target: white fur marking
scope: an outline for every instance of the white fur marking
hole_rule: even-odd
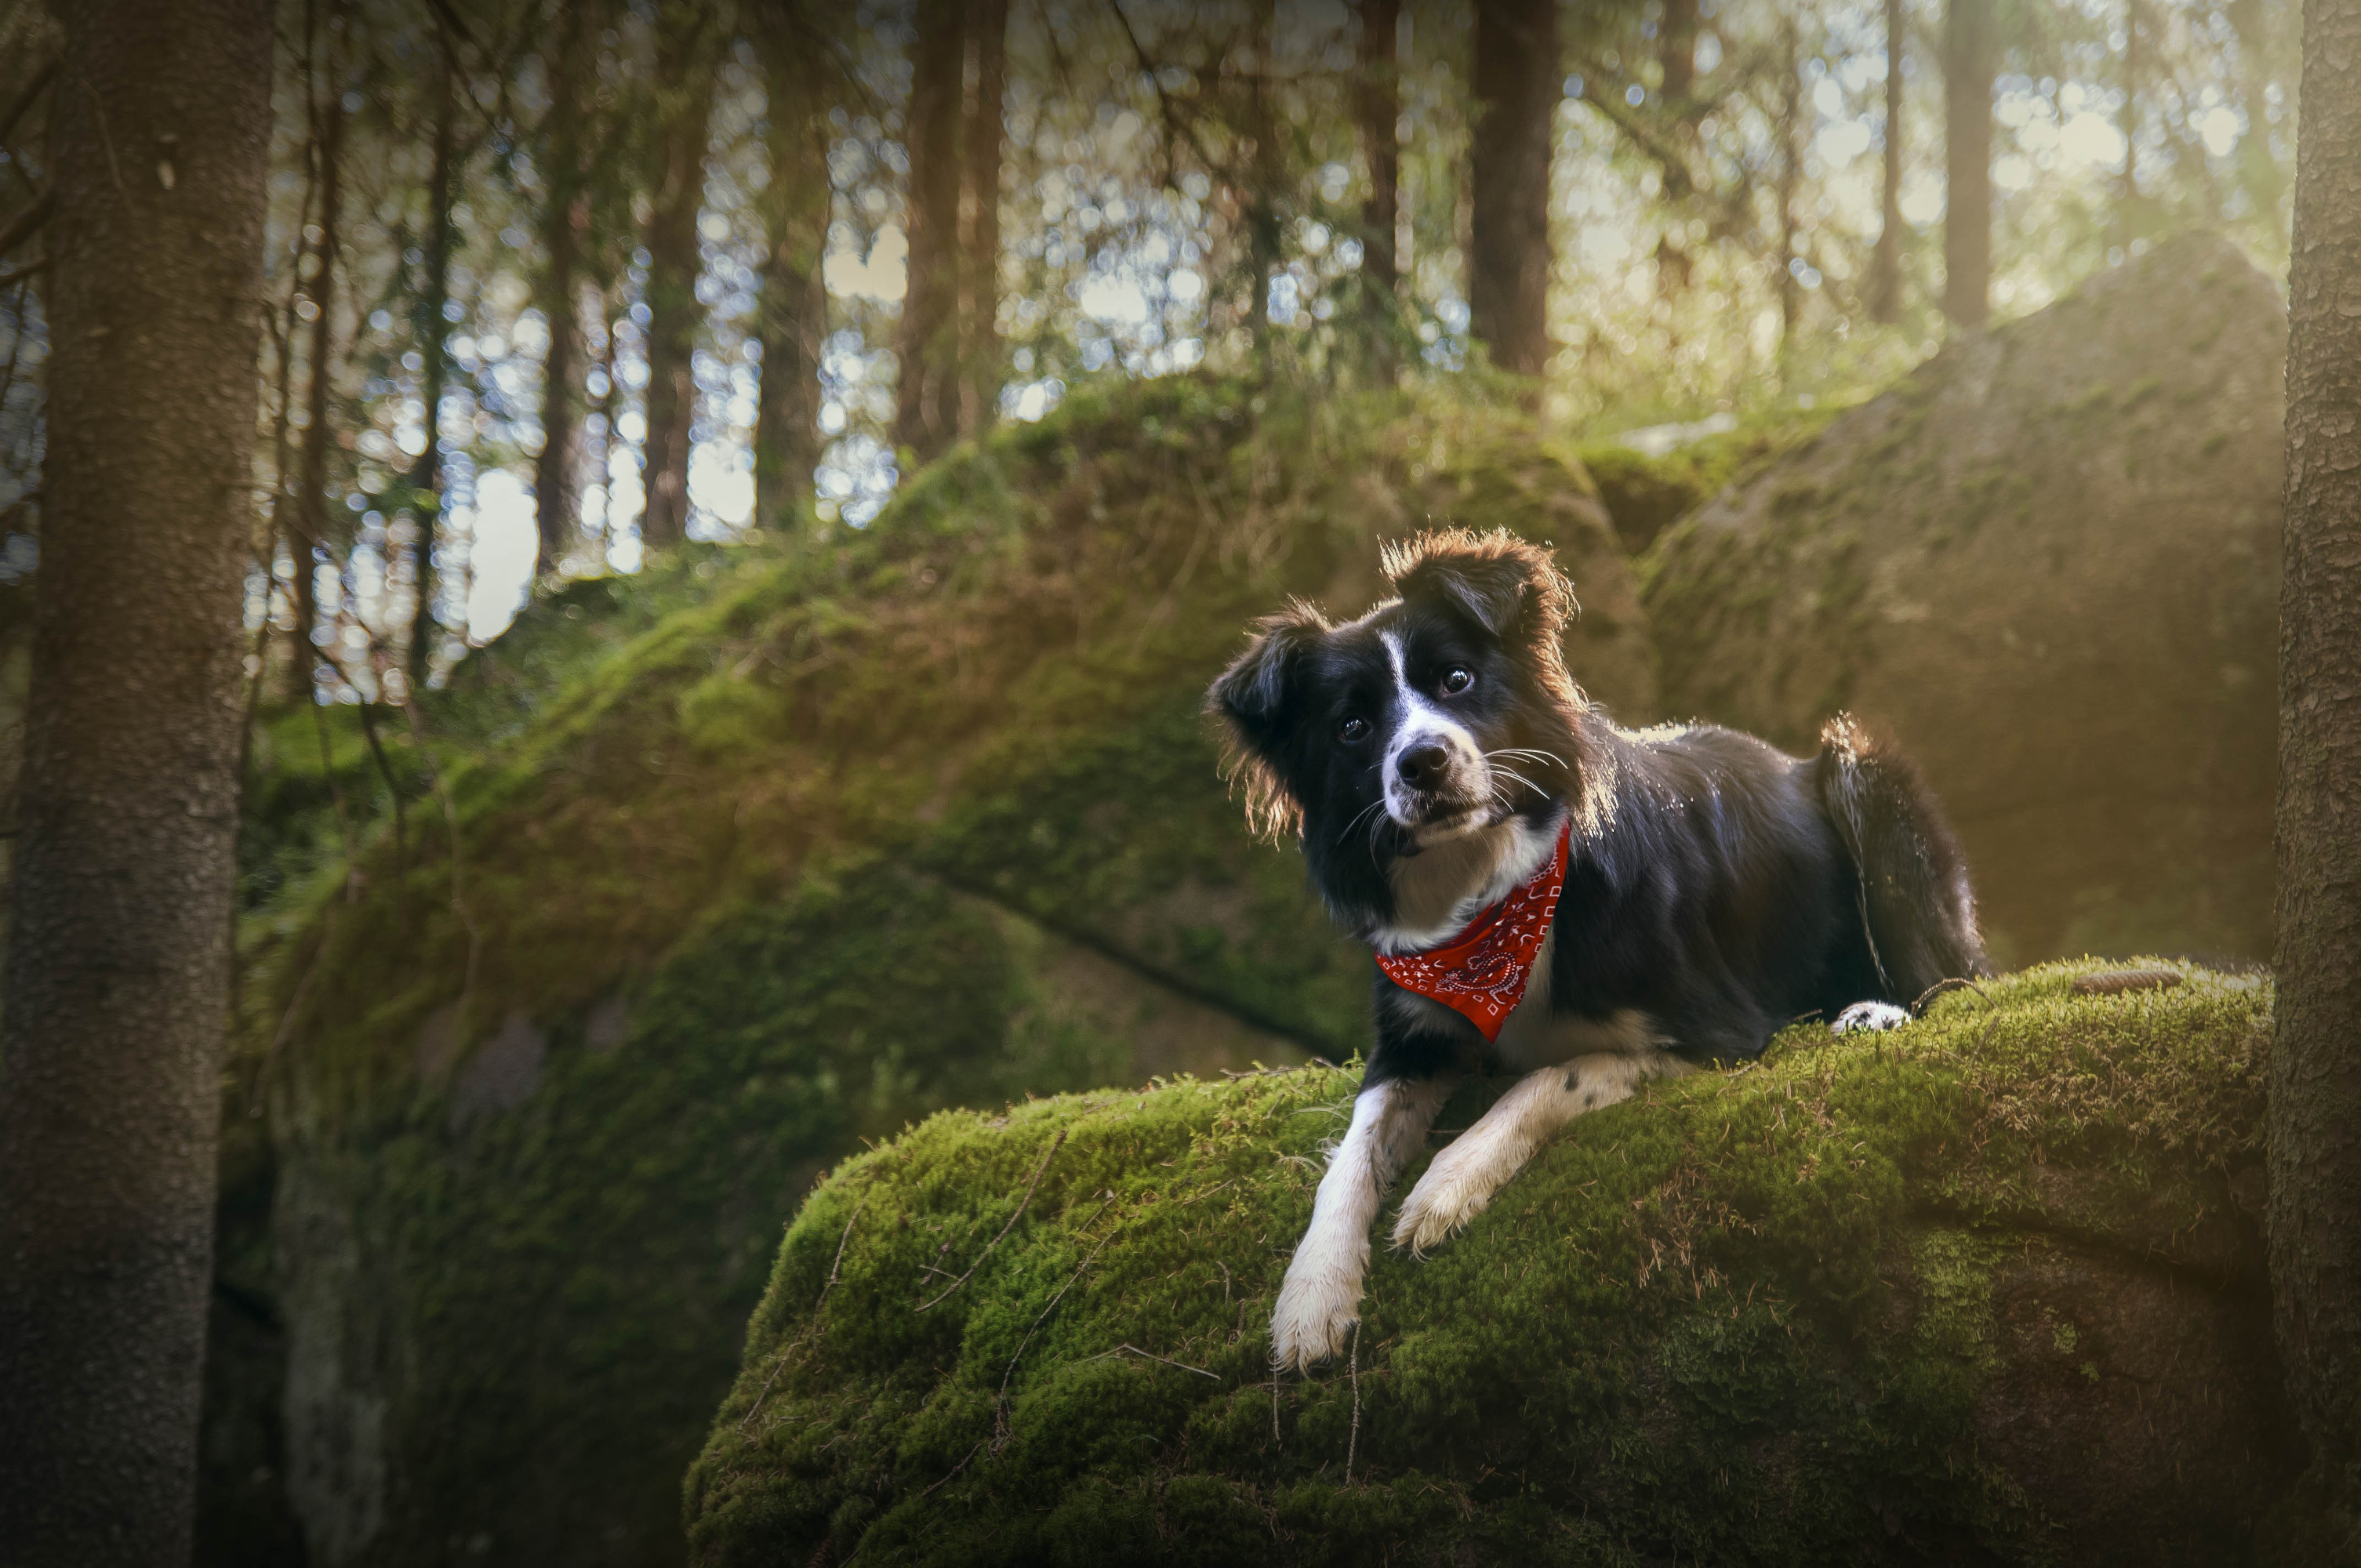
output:
[[[1400,632],[1386,630],[1378,635],[1388,652],[1400,697],[1407,715],[1389,743],[1383,767],[1382,784],[1388,813],[1402,827],[1417,827],[1416,800],[1400,782],[1398,762],[1405,751],[1429,742],[1439,743],[1455,754],[1460,763],[1477,768],[1478,784],[1488,784],[1488,776],[1480,748],[1469,731],[1432,705],[1407,679],[1405,649]],[[1444,839],[1482,825],[1472,819],[1438,836]]]
[[[1832,1025],[1833,1032],[1839,1034],[1890,1031],[1910,1023],[1913,1017],[1906,1009],[1883,1002],[1863,1001],[1850,1005],[1839,1014]]]
[[[1284,1277],[1272,1318],[1272,1359],[1279,1369],[1303,1368],[1341,1351],[1356,1321],[1369,1255],[1369,1232],[1385,1190],[1422,1139],[1453,1086],[1448,1078],[1419,1081],[1390,1080],[1358,1095],[1348,1132],[1334,1151],[1315,1200],[1313,1215]]]
[[[1493,1195],[1530,1160],[1543,1143],[1578,1114],[1626,1100],[1642,1081],[1686,1070],[1686,1064],[1660,1050],[1636,1056],[1619,1053],[1590,1054],[1528,1074],[1505,1094],[1475,1124],[1437,1156],[1404,1202],[1392,1233],[1393,1243],[1420,1255],[1444,1241],[1487,1207]]]

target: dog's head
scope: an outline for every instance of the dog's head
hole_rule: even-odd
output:
[[[1300,601],[1257,624],[1251,645],[1212,686],[1207,705],[1226,723],[1251,818],[1264,830],[1297,829],[1323,889],[1339,910],[1382,916],[1389,909],[1387,873],[1393,861],[1521,815],[1543,815],[1573,794],[1583,698],[1565,672],[1559,642],[1575,601],[1548,551],[1502,532],[1481,535],[1459,530],[1430,533],[1386,550],[1383,567],[1399,597],[1341,626]]]

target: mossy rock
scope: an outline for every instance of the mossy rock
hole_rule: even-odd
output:
[[[2277,288],[2224,239],[2194,235],[2163,245],[2036,314],[1955,341],[1894,389],[1839,416],[1816,440],[1755,471],[1667,532],[1640,566],[1668,713],[1727,721],[1803,749],[1830,710],[1849,707],[1889,726],[1925,768],[1965,841],[1994,956],[2012,963],[2079,953],[2157,949],[2257,959],[2269,956],[2285,309]]]
[[[588,1565],[678,1559],[677,1484],[731,1375],[779,1231],[814,1179],[844,1156],[947,1106],[1350,1054],[1362,1037],[1367,958],[1329,930],[1294,854],[1250,839],[1197,705],[1251,617],[1300,592],[1353,612],[1377,589],[1376,540],[1440,521],[1505,526],[1555,543],[1587,607],[1568,660],[1620,712],[1646,713],[1654,678],[1633,578],[1576,465],[1544,451],[1524,416],[1433,390],[1358,401],[1183,376],[1079,393],[1051,419],[962,447],[912,478],[869,530],[671,562],[644,585],[579,586],[533,610],[430,703],[427,728],[458,825],[458,861],[425,764],[404,734],[380,737],[408,802],[401,833],[354,716],[330,713],[326,764],[309,712],[267,728],[269,755],[313,770],[280,786],[286,811],[251,857],[240,1068],[232,1114],[268,1125],[237,1190],[270,1195],[226,1257],[283,1329],[286,1494],[314,1564],[400,1563],[456,1556]],[[337,797],[360,851],[347,882]]]
[[[1720,493],[1732,481],[1814,437],[1839,410],[1834,403],[1788,409],[1751,419],[1732,428],[1691,440],[1656,455],[1616,439],[1590,440],[1577,447],[1578,460],[1591,477],[1619,538],[1632,554],[1643,554],[1668,527]]]
[[[1757,1065],[1664,1082],[1560,1134],[1463,1234],[1424,1261],[1379,1251],[1348,1363],[1275,1381],[1268,1369],[1268,1313],[1356,1076],[1317,1068],[946,1113],[841,1166],[796,1214],[685,1499],[697,1563],[2240,1563],[2296,1465],[2272,1368],[2258,1231],[2268,981],[2176,966],[2173,988],[2085,998],[2058,965],[1941,998],[1926,1019],[1890,1036],[1836,1037],[1817,1023],[1787,1029]],[[1503,1084],[1464,1089],[1442,1120],[1462,1127]]]

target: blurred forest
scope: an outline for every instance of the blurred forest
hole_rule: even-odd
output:
[[[832,1165],[937,1110],[1357,1051],[1366,959],[1327,930],[1293,861],[1246,836],[1195,706],[1246,618],[1295,591],[1352,611],[1377,591],[1373,542],[1437,520],[1504,526],[1554,544],[1585,605],[1568,662],[1619,718],[1712,717],[1800,748],[1836,704],[1892,717],[1960,817],[2002,960],[2159,950],[2251,961],[2269,953],[2272,697],[2297,0],[286,0],[279,5],[247,589],[237,950],[200,1489],[203,1563],[676,1562],[681,1481],[725,1395],[785,1223]],[[0,0],[0,889],[41,555],[49,115],[61,86],[59,30],[38,0]]]

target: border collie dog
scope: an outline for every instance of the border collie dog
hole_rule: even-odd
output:
[[[1817,757],[1798,761],[1750,736],[1700,724],[1626,731],[1593,707],[1567,675],[1560,640],[1575,601],[1549,551],[1505,533],[1444,531],[1387,548],[1382,565],[1399,597],[1341,626],[1301,602],[1257,624],[1250,647],[1213,685],[1207,704],[1231,731],[1234,768],[1259,827],[1298,831],[1312,880],[1336,918],[1376,948],[1375,1040],[1347,1132],[1333,1154],[1273,1313],[1273,1360],[1300,1368],[1341,1351],[1357,1316],[1373,1218],[1463,1072],[1504,1070],[1522,1076],[1475,1124],[1438,1154],[1400,1208],[1392,1240],[1422,1254],[1468,1223],[1549,1136],[1583,1111],[1624,1100],[1645,1080],[1759,1055],[1776,1028],[1815,1011],[1846,1029],[1906,1023],[1906,1005],[1945,979],[1988,974],[1960,850],[1910,762],[1846,716],[1827,724]]]

